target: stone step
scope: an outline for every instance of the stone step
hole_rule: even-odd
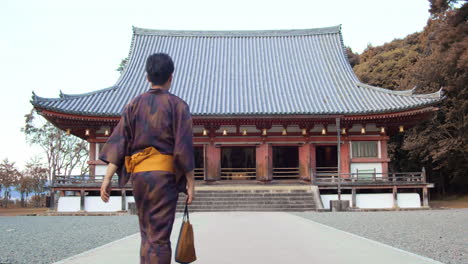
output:
[[[201,194],[195,193],[196,198],[197,197],[305,197],[312,196],[312,193],[303,194],[297,193],[274,193],[256,194],[252,193],[234,194],[226,193],[206,194]],[[179,195],[179,197],[185,197],[185,195]]]
[[[192,208],[276,208],[274,207],[281,208],[315,208],[315,204],[255,204],[249,203],[251,204],[193,204],[189,205],[189,209]],[[176,207],[178,208],[176,209],[184,209],[186,205],[180,205]]]
[[[252,203],[263,204],[268,203],[266,204],[273,203],[292,203],[296,204],[305,203],[309,203],[314,202],[314,199],[291,200],[287,199],[277,199],[273,200],[261,199],[242,199],[240,200],[195,200],[191,203],[194,204],[225,204],[240,203],[238,204],[247,203]],[[177,204],[181,205],[185,204],[185,200],[179,200]]]
[[[277,193],[309,193],[312,191],[308,190],[292,190],[274,189],[270,189],[268,190],[195,190],[196,193]]]
[[[314,196],[312,190],[295,190],[273,189],[260,190],[256,189],[252,190],[195,190],[195,199],[189,207],[190,212],[228,211],[307,211],[316,210]],[[183,212],[185,207],[186,194],[179,194],[179,199],[177,205],[177,212]]]
[[[257,212],[298,212],[311,211],[315,211],[317,210],[313,208],[309,209],[305,209],[277,208],[270,208],[264,209],[254,208],[256,209],[248,208],[243,208],[227,209],[223,208],[221,209],[204,209],[200,210],[196,209],[190,209],[190,213],[197,212],[229,212],[236,211]],[[182,210],[178,210],[175,212],[181,213],[185,212]]]
[[[190,207],[189,212],[196,211],[200,212],[207,211],[215,211],[213,210],[222,211],[237,211],[241,210],[256,211],[260,211],[281,210],[287,210],[292,211],[290,210],[305,211],[314,211],[317,209],[313,207],[203,207],[201,208],[191,208]],[[184,212],[184,210],[182,209],[177,209],[176,212]]]

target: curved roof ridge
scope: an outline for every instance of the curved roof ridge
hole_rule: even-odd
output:
[[[60,92],[60,97],[64,99],[74,98],[88,96],[104,92],[112,90],[115,90],[119,87],[115,85],[110,87],[109,87],[98,90],[85,93],[79,94],[66,94],[61,91]]]
[[[318,28],[296,29],[289,29],[267,30],[165,30],[141,28],[133,26],[133,31],[135,35],[153,35],[166,36],[209,37],[215,36],[216,37],[250,37],[293,36],[304,36],[311,35],[330,34],[339,33],[341,30],[341,24],[336,26]]]
[[[387,89],[380,87],[374,86],[360,82],[356,84],[360,87],[361,87],[373,90],[380,92],[396,95],[401,96],[417,97],[421,98],[436,99],[441,99],[441,90],[438,91],[438,92],[426,94],[414,94],[415,91],[417,87],[416,86],[410,89],[406,90],[402,90],[398,91]]]
[[[63,93],[60,89],[59,97],[57,98],[49,98],[37,96],[33,90],[33,102],[48,101],[57,101],[69,99],[78,98],[89,96],[101,93],[108,91],[117,89],[119,87],[117,86],[112,86],[102,89],[98,90],[80,94],[67,94]]]
[[[432,93],[424,94],[413,94],[412,96],[420,98],[435,99],[442,99],[446,98],[446,96],[443,87],[442,87],[437,91]]]

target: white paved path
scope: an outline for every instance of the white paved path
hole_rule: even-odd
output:
[[[190,214],[190,220],[194,228],[195,236],[195,243],[198,260],[193,263],[206,264],[292,264],[298,263],[355,264],[375,263],[384,264],[412,264],[441,263],[436,261],[398,249],[355,235],[287,213],[275,212],[198,212]],[[140,238],[139,233],[72,257],[56,263],[71,264],[79,263],[96,264],[126,264],[133,263],[138,264]],[[171,238],[173,251],[174,252],[182,218],[176,218]]]

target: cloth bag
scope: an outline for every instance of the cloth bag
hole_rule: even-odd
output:
[[[189,220],[189,216],[187,200],[186,200],[184,213],[181,227],[178,239],[177,244],[175,255],[175,262],[185,264],[190,263],[196,260],[196,256],[195,252],[193,228]]]

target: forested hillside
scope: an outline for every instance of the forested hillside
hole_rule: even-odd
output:
[[[446,97],[439,106],[440,109],[431,120],[424,122],[400,135],[393,137],[389,149],[392,160],[390,169],[397,171],[418,171],[424,166],[428,172],[428,181],[436,183],[435,194],[458,193],[468,193],[468,71],[468,26],[467,22],[468,12],[468,1],[438,0],[430,0],[430,17],[424,30],[410,35],[403,39],[398,39],[378,47],[368,46],[364,52],[357,57],[348,50],[348,55],[360,80],[369,84],[396,90],[405,90],[416,87],[416,93],[428,93],[435,92],[442,88]]]

